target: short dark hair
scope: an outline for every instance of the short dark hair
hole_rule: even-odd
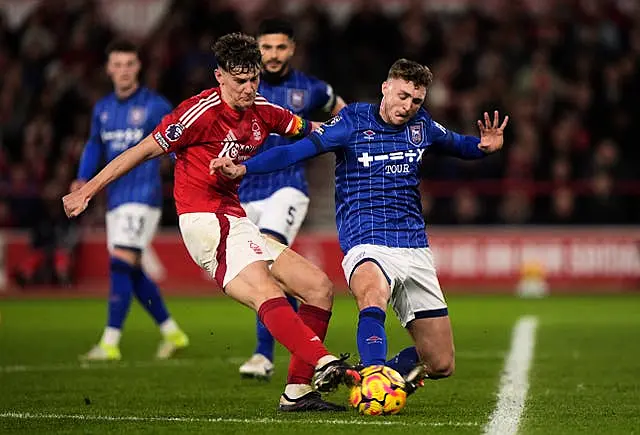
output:
[[[212,47],[218,66],[228,72],[238,74],[247,73],[261,68],[261,54],[255,38],[242,33],[237,32],[225,35],[218,39]]]
[[[388,79],[401,79],[413,83],[417,87],[423,86],[428,89],[432,82],[433,78],[433,74],[429,68],[417,62],[402,58],[401,58],[392,65],[388,73]]]
[[[139,50],[137,46],[132,42],[128,40],[122,39],[118,39],[109,43],[105,51],[107,57],[114,52],[118,52],[133,53],[139,56]]]
[[[290,39],[294,39],[294,30],[292,24],[288,21],[284,19],[280,18],[269,18],[262,21],[259,25],[257,35],[258,37],[263,35],[272,34],[282,34],[287,35]]]

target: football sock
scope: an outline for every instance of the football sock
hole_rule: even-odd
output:
[[[293,399],[297,399],[313,391],[313,389],[310,385],[306,384],[287,384],[285,387],[284,393],[288,398]]]
[[[314,366],[317,364],[319,359],[330,354],[324,346],[321,340],[300,318],[292,309],[285,297],[278,297],[266,301],[259,307],[258,311],[259,317],[277,341],[278,341],[294,355],[298,357],[308,364]]]
[[[179,330],[179,328],[176,322],[170,317],[167,319],[159,325],[161,333],[166,336],[170,334]]]
[[[260,320],[258,315],[256,317],[257,345],[254,353],[260,354],[266,357],[269,361],[273,362],[274,346],[275,343],[272,335]],[[297,299],[287,294],[287,299],[295,311],[297,311],[298,307]]]
[[[100,343],[111,346],[119,346],[120,336],[121,338],[121,330],[116,328],[110,327],[106,327],[101,338]]]
[[[387,349],[387,339],[384,325],[386,317],[385,311],[377,307],[368,307],[360,311],[357,332],[357,344],[361,362],[365,366],[385,364]]]
[[[306,304],[301,304],[299,310],[298,315],[303,322],[323,341],[325,339],[331,314],[331,312],[318,307]],[[287,384],[309,384],[313,376],[315,367],[306,363],[297,356],[292,355],[290,361]]]
[[[405,376],[417,365],[419,361],[419,357],[415,346],[411,346],[404,349],[384,364],[397,371],[400,375]]]
[[[134,269],[131,265],[117,258],[112,257],[110,261],[110,291],[108,307],[108,319],[107,326],[113,328],[121,330],[130,307],[133,290],[133,283],[132,276]]]
[[[138,300],[144,308],[153,318],[158,326],[160,325],[168,319],[169,319],[169,314],[159,290],[158,286],[147,276],[141,268],[136,268],[135,270],[133,284],[133,292]]]
[[[266,357],[269,361],[273,361],[274,346],[275,342],[273,337],[264,324],[260,321],[259,316],[256,316],[257,345],[254,352],[262,355]]]

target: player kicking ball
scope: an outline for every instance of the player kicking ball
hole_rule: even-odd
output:
[[[179,349],[187,347],[189,343],[188,337],[170,316],[157,285],[144,272],[141,262],[144,251],[149,245],[157,229],[161,217],[162,191],[159,161],[149,161],[134,169],[111,185],[107,192],[108,211],[106,217],[106,225],[108,248],[110,255],[110,286],[107,325],[99,343],[80,359],[90,361],[121,360],[119,344],[122,330],[134,295],[159,327],[163,338],[156,352],[156,359],[168,359]],[[107,49],[107,72],[114,86],[114,92],[97,102],[93,110],[90,135],[81,157],[77,179],[72,183],[71,190],[78,191],[97,171],[104,161],[112,161],[151,132],[164,116],[171,111],[171,106],[164,98],[138,83],[138,76],[141,67],[137,47],[130,42],[122,40],[111,43]]]
[[[326,83],[292,68],[290,63],[295,51],[293,26],[283,19],[272,18],[260,22],[257,39],[262,57],[262,69],[259,89],[260,95],[302,117],[308,117],[315,113],[325,119],[338,113],[345,105],[343,100],[334,94],[332,87]],[[249,219],[258,226],[263,235],[290,246],[293,242],[305,218],[309,203],[308,192],[303,165],[296,165],[273,173],[243,177],[239,189],[239,197]],[[258,318],[256,324],[257,345],[253,355],[238,368],[241,376],[262,379],[269,379],[273,373],[274,339]],[[273,147],[289,144],[293,141],[283,136],[271,135],[265,142],[260,151]],[[297,300],[291,296],[286,297],[293,307],[297,310]],[[289,379],[290,383],[297,383],[296,379]]]
[[[451,155],[466,159],[478,159],[501,149],[503,145],[503,133],[508,117],[500,124],[497,110],[491,122],[488,113],[484,113],[484,122],[478,121],[480,137],[464,136],[450,131],[435,121],[423,107],[433,76],[426,66],[402,58],[393,64],[382,86],[382,99],[379,105],[360,103],[350,104],[335,117],[304,139],[294,144],[270,149],[245,162],[225,156],[211,160],[210,171],[236,179],[246,174],[266,173],[284,168],[325,152],[333,152],[336,156],[336,219],[341,248],[345,254],[342,264],[347,282],[360,310],[357,331],[357,343],[362,366],[387,364],[405,377],[408,393],[413,393],[425,377],[435,379],[447,377],[454,373],[454,345],[447,305],[438,281],[421,211],[419,169],[425,152]],[[385,329],[386,310],[389,302],[416,345],[406,349],[387,362],[387,339]]]
[[[280,400],[280,411],[345,411],[345,407],[324,401],[318,393],[336,389],[340,383],[351,384],[360,381],[359,373],[342,358],[331,355],[323,344],[333,303],[333,287],[327,276],[319,269],[287,247],[273,240],[263,238],[257,226],[247,218],[238,198],[238,182],[222,176],[210,175],[209,163],[213,158],[229,156],[244,162],[253,155],[271,133],[297,138],[308,135],[312,124],[257,95],[261,57],[255,38],[236,33],[221,37],[214,46],[218,67],[214,74],[220,86],[206,90],[182,103],[162,120],[151,134],[113,160],[99,173],[79,189],[62,199],[68,217],[78,216],[99,191],[140,165],[166,153],[176,152],[174,194],[182,239],[193,260],[213,278],[225,294],[256,311],[269,332],[292,353],[288,379],[297,380],[287,384]],[[297,314],[290,305],[277,282],[282,282],[302,304]]]

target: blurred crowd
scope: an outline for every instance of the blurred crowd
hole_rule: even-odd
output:
[[[511,116],[505,150],[480,162],[463,162],[447,158],[427,158],[423,169],[424,212],[430,222],[446,224],[629,224],[639,221],[640,154],[633,126],[640,121],[640,106],[636,101],[640,92],[640,7],[635,13],[621,12],[613,1],[564,1],[543,15],[532,15],[517,1],[506,1],[491,14],[471,9],[455,12],[431,12],[422,1],[410,1],[397,13],[384,13],[376,1],[360,0],[344,22],[335,22],[327,11],[310,3],[292,15],[298,33],[295,66],[329,82],[346,101],[376,101],[388,67],[397,57],[407,57],[428,64],[436,76],[426,104],[436,120],[459,133],[477,134],[475,119],[494,109]],[[80,2],[66,8],[47,0],[30,14],[18,29],[11,29],[0,12],[0,227],[28,227],[44,215],[37,210],[56,210],[48,204],[61,198],[73,178],[88,133],[92,105],[111,89],[103,70],[105,46],[116,35],[93,1]],[[166,96],[174,105],[205,88],[213,86],[211,42],[223,34],[234,31],[254,32],[259,19],[287,11],[285,2],[273,0],[251,15],[240,14],[229,0],[175,0],[154,32],[140,42],[144,65],[141,82]],[[171,197],[171,163],[167,158],[163,168],[166,181],[165,226],[177,222]],[[104,206],[98,201],[81,223],[92,226],[103,224]]]

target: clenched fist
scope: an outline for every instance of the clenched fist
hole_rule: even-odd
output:
[[[242,176],[246,173],[246,167],[243,165],[239,165],[235,164],[231,158],[227,157],[223,157],[219,158],[215,158],[211,160],[209,167],[211,176],[217,172],[219,172],[223,175],[228,178],[235,179]]]
[[[87,207],[89,203],[90,198],[86,194],[82,188],[77,190],[64,196],[62,199],[63,204],[66,215],[70,218],[75,217],[82,213]]]

